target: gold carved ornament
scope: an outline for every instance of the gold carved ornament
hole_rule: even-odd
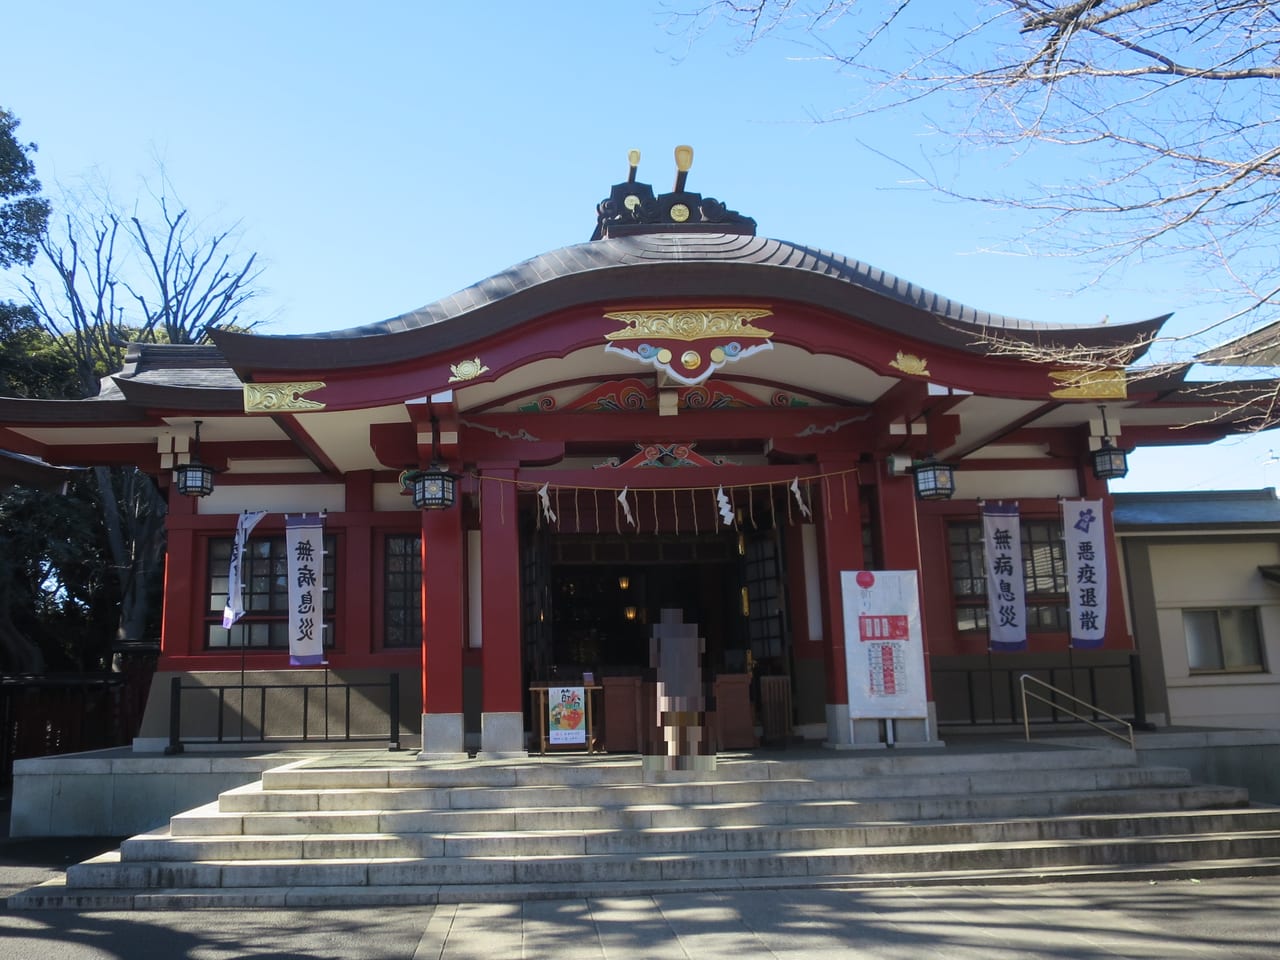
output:
[[[628,324],[627,328],[606,334],[606,340],[668,339],[689,342],[701,339],[726,337],[771,338],[774,332],[751,326],[751,321],[771,315],[771,310],[758,308],[732,307],[707,307],[709,308],[630,310],[605,313],[604,317]]]
[[[245,413],[273,413],[320,410],[326,407],[324,403],[307,399],[303,394],[326,387],[326,383],[318,381],[301,382],[261,383],[247,383],[243,385],[244,409]]]
[[[1127,381],[1125,371],[1116,369],[1093,370],[1057,370],[1049,372],[1049,378],[1063,386],[1049,391],[1052,397],[1064,399],[1127,399]]]
[[[451,375],[448,382],[453,383],[461,382],[473,379],[490,370],[478,356],[473,359],[465,360],[450,366]]]
[[[925,377],[932,377],[927,368],[927,359],[900,351],[898,351],[894,360],[890,362],[889,366],[909,375]]]

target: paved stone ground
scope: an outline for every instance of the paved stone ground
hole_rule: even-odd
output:
[[[0,911],[0,955],[28,960],[95,960],[144,957],[171,958],[279,957],[402,960],[506,960],[510,958],[553,958],[557,960],[720,960],[724,958],[857,958],[861,960],[992,960],[1116,958],[1163,960],[1273,960],[1280,952],[1280,877],[1254,879],[942,888],[900,888],[868,891],[802,890],[421,907],[386,907],[370,909],[149,912]]]

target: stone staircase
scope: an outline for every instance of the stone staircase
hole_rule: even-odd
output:
[[[269,770],[258,783],[224,792],[217,801],[173,817],[168,828],[130,838],[116,851],[69,868],[65,878],[11,897],[9,907],[98,909],[401,904],[621,895],[758,887],[1004,882],[1103,877],[1280,872],[1280,808],[1250,806],[1242,789],[1192,784],[1182,768],[1138,767],[1131,751],[1046,748],[1003,752],[899,751],[859,755],[786,753],[722,756],[715,772],[644,774],[637,757],[533,757],[518,761],[423,763],[366,756],[360,764],[330,754]]]

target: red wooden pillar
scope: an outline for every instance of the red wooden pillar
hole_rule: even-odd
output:
[[[442,510],[423,510],[422,515],[422,560],[423,580],[422,603],[423,630],[422,663],[422,757],[429,758],[465,756],[462,669],[464,626],[464,556],[461,506]]]
[[[823,484],[823,500],[817,526],[822,592],[823,651],[825,664],[828,743],[839,744],[850,742],[843,600],[841,572],[861,570],[864,565],[860,519],[857,472],[840,473],[851,468],[852,464],[820,462],[820,473],[828,475]]]
[[[195,636],[200,624],[199,612],[204,610],[208,598],[203,596],[203,590],[196,580],[197,561],[193,523],[196,514],[197,500],[178,493],[176,486],[171,484],[168,491],[168,508],[166,518],[166,545],[161,628],[161,655],[157,670],[169,670],[167,662],[170,658],[190,656],[203,650],[203,639]]]
[[[481,480],[480,507],[481,548],[479,589],[482,597],[481,651],[482,681],[481,750],[484,755],[524,754],[526,750],[522,694],[523,682],[522,671],[519,530],[514,468],[493,469],[484,469]]]

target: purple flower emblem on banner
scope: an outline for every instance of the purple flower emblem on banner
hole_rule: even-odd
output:
[[[1088,533],[1092,524],[1096,522],[1097,518],[1093,510],[1089,508],[1081,511],[1077,521],[1074,525],[1074,527],[1084,533]]]

